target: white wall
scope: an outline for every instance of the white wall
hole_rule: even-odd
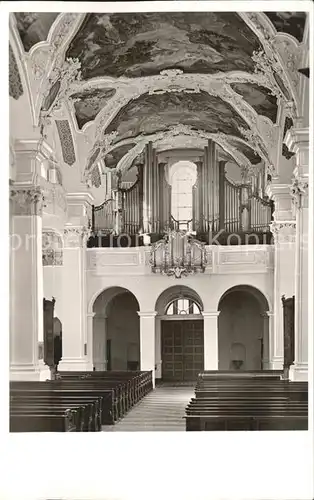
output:
[[[113,298],[109,306],[109,312],[107,322],[107,339],[111,339],[111,370],[127,370],[127,361],[140,361],[139,347],[140,343],[139,330],[139,317],[137,313],[138,306],[135,298],[130,293],[124,293]]]
[[[261,313],[259,304],[256,299],[246,292],[237,291],[229,294],[223,299],[220,305],[220,314],[218,320],[218,338],[219,360],[219,369],[226,370],[232,368],[231,363],[233,359],[243,359],[244,362],[241,369],[254,370],[261,368],[261,344],[260,340],[263,336],[263,326],[264,320],[260,313]],[[244,347],[244,353],[242,353],[240,348],[231,349],[233,343],[241,343]]]
[[[43,278],[44,298],[50,300],[54,296],[56,300],[54,312],[54,316],[59,318],[62,323],[63,312],[62,310],[63,302],[63,298],[62,289],[63,287],[62,282],[62,278],[63,266],[43,266]],[[65,301],[65,308],[67,303]]]

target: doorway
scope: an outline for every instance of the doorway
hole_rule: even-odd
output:
[[[203,321],[201,318],[196,320],[165,320],[161,322],[161,341],[162,371],[162,379],[169,381],[192,381],[196,380],[198,375],[204,368],[204,344]]]

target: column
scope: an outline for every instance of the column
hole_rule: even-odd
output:
[[[38,360],[38,341],[43,338],[43,279],[42,256],[42,215],[43,195],[39,186],[29,185],[16,184],[12,185],[10,192],[11,223],[10,246],[10,380],[40,380],[40,372]]]
[[[155,318],[157,313],[155,311],[145,312],[140,311],[138,313],[140,317],[140,367],[141,371],[152,371],[153,383],[153,387],[155,387],[155,322]]]
[[[63,356],[59,366],[59,370],[92,370],[92,353],[87,352],[92,345],[87,337],[87,316],[86,293],[86,242],[89,236],[88,221],[89,206],[93,200],[89,193],[71,193],[67,194],[68,212],[68,220],[64,230],[63,271],[63,334],[62,338],[63,342]]]
[[[296,219],[296,249],[295,272],[295,362],[290,371],[289,376],[292,380],[297,381],[308,380],[308,329],[309,325],[308,308],[308,230],[309,220],[308,213],[309,203],[308,194],[309,172],[309,129],[292,129],[288,131],[285,142],[289,150],[295,153],[296,165],[294,172],[294,179],[291,189],[291,193],[293,197]]]
[[[204,370],[218,370],[219,359],[218,344],[218,317],[221,311],[214,311],[212,312],[202,312],[204,324]]]
[[[291,221],[275,221],[271,223],[270,228],[273,234],[274,242],[274,303],[273,330],[270,331],[269,340],[270,343],[269,364],[270,369],[283,369],[284,343],[283,320],[283,311],[281,298],[284,294],[287,298],[293,296],[295,292],[295,239],[296,223],[292,219]]]

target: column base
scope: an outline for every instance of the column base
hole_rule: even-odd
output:
[[[42,361],[44,360],[39,360],[39,365],[38,363],[40,374],[40,381],[52,380],[51,379],[51,373],[50,368]]]
[[[41,371],[39,365],[29,364],[15,364],[10,366],[10,371],[9,375],[10,381],[38,381],[42,380],[41,377]]]
[[[60,362],[58,366],[58,371],[92,371],[93,369],[93,364],[84,358],[65,358],[60,361]]]
[[[291,366],[289,372],[289,379],[292,381],[308,381],[308,363],[295,363],[297,364]]]
[[[95,369],[95,371],[107,371],[106,364],[108,363],[104,362],[94,362],[94,365],[93,365]]]
[[[140,370],[143,371],[152,371],[152,386],[154,390],[155,388],[155,378],[156,380],[155,372],[155,368],[146,368],[148,367],[142,368],[141,366]]]
[[[272,370],[283,370],[283,358],[273,358],[273,359],[269,361],[269,369]]]
[[[162,377],[162,363],[161,361],[157,363],[155,367],[155,378],[157,379],[161,379]]]

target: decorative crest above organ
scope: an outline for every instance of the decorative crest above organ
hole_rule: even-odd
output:
[[[204,272],[206,268],[207,258],[205,244],[197,240],[187,233],[182,231],[170,231],[163,238],[152,245],[150,263],[153,272],[169,276],[174,276],[178,278],[199,272]]]

